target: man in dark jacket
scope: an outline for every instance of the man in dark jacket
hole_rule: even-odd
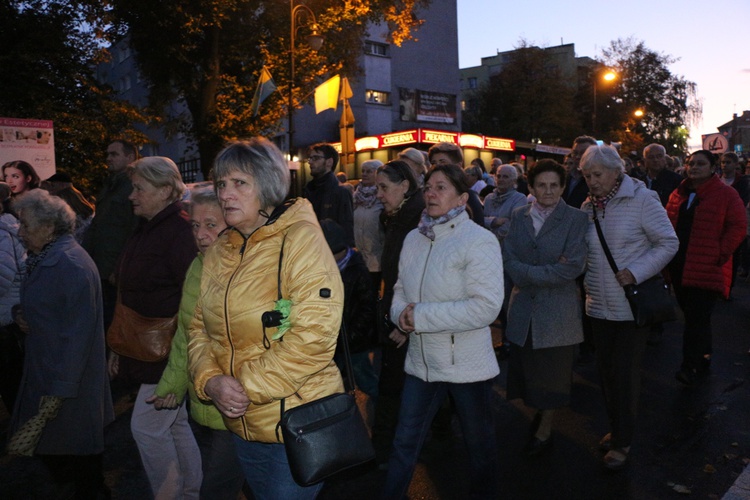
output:
[[[649,189],[656,191],[660,199],[662,206],[666,206],[670,195],[679,185],[683,179],[680,175],[667,169],[667,157],[665,148],[662,145],[654,143],[649,145],[644,148],[643,153],[646,171],[646,175],[644,181]]]
[[[568,205],[579,209],[588,196],[588,187],[582,176],[580,169],[580,161],[587,148],[593,145],[597,145],[596,139],[590,136],[579,136],[574,140],[569,157],[572,162],[568,165],[567,161],[565,167],[567,170],[566,187],[561,197]]]
[[[127,167],[138,159],[137,149],[132,143],[122,140],[114,140],[107,148],[107,162],[109,174],[97,198],[95,215],[84,237],[83,246],[95,262],[102,281],[102,291],[104,307],[104,321],[105,331],[111,322],[117,295],[117,289],[114,282],[115,266],[126,241],[138,224],[138,218],[133,212],[131,204],[128,198],[132,191],[132,187]]]
[[[746,208],[750,200],[750,177],[742,174],[739,169],[740,165],[738,155],[732,152],[727,152],[722,155],[721,160],[721,167],[722,171],[721,176],[723,182],[736,190]],[[742,276],[746,278],[750,264],[747,257],[747,239],[744,239],[733,255],[732,287],[734,286],[738,272],[740,267],[743,267]]]
[[[346,233],[348,246],[355,246],[353,228],[353,202],[351,194],[344,188],[340,186],[333,172],[339,160],[338,152],[328,144],[320,143],[309,147],[307,161],[313,178],[305,187],[304,196],[311,203],[319,221],[325,219],[331,219],[340,225]]]

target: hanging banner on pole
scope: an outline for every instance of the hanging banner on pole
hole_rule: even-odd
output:
[[[13,161],[21,160],[31,164],[39,176],[43,180],[53,175],[56,171],[55,158],[53,121],[47,120],[25,119],[11,118],[0,118],[0,165]]]

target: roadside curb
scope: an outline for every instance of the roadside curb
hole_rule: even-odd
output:
[[[741,473],[732,486],[722,498],[722,500],[750,500],[750,465],[747,465],[742,473]]]

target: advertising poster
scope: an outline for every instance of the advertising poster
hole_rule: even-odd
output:
[[[401,121],[417,121],[450,124],[456,123],[456,96],[454,95],[415,89],[399,88],[400,110],[400,117]]]
[[[53,122],[48,120],[21,119],[11,118],[0,118],[0,166],[12,161],[23,160],[32,165],[41,179],[46,179],[55,173],[55,162]]]

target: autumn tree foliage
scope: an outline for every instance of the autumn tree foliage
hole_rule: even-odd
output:
[[[150,85],[150,105],[156,113],[175,98],[183,100],[190,114],[180,117],[181,129],[197,143],[205,174],[210,167],[210,161],[227,140],[256,135],[269,135],[277,131],[288,109],[288,88],[290,77],[290,2],[277,0],[196,0],[189,2],[154,0],[111,0],[113,18],[120,33],[128,34],[131,46],[135,50],[142,75]],[[293,107],[300,107],[323,79],[339,73],[352,77],[360,73],[358,63],[368,22],[386,22],[390,28],[390,42],[398,45],[409,38],[421,22],[415,14],[419,7],[426,6],[430,0],[311,0],[304,2],[314,13],[325,40],[323,48],[316,53],[302,41],[308,32],[308,19],[302,16],[298,28],[295,52],[296,65],[293,94]],[[281,92],[275,92],[264,103],[258,116],[252,116],[250,105],[263,64],[268,68]]]
[[[0,64],[4,76],[0,85],[0,117],[45,119],[54,121],[56,160],[57,168],[68,172],[78,187],[90,194],[95,194],[106,171],[104,152],[108,140],[115,136],[125,136],[140,142],[146,140],[133,126],[146,119],[137,108],[115,99],[112,89],[98,84],[94,77],[94,64],[107,56],[101,38],[108,11],[100,1],[13,0],[0,2]]]

